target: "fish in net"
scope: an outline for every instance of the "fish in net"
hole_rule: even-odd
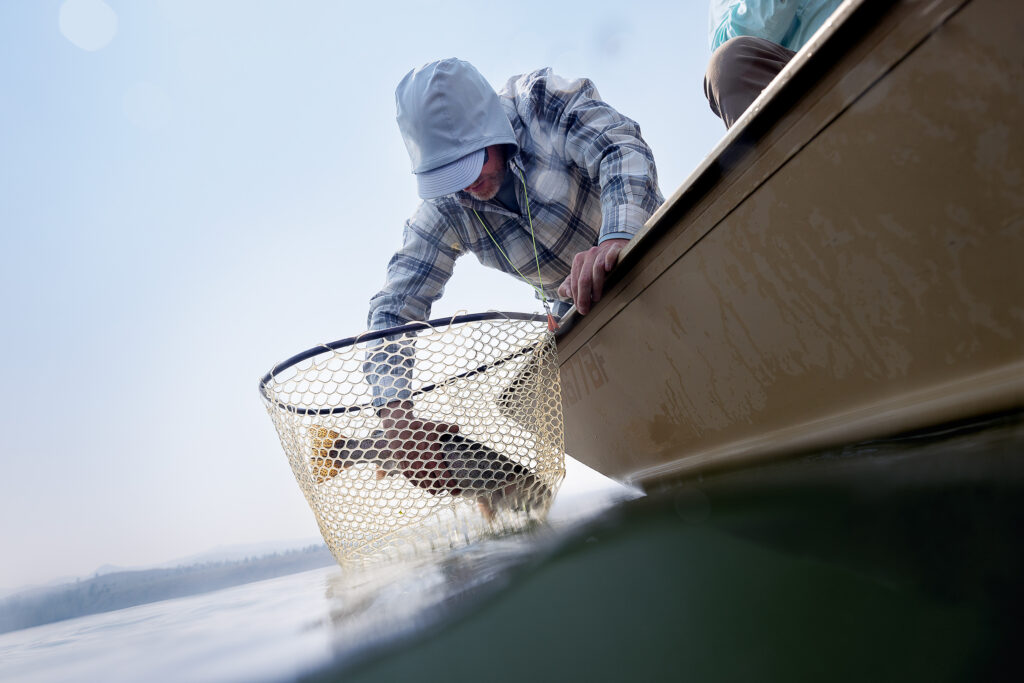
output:
[[[523,530],[543,521],[564,475],[561,399],[554,338],[545,318],[520,314],[479,314],[393,328],[317,347],[280,364],[261,380],[260,390],[297,482],[314,512],[326,542],[340,562],[362,562],[420,556],[424,551],[452,548],[491,534]]]

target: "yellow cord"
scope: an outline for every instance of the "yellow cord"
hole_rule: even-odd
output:
[[[527,212],[536,264],[540,288],[533,285],[514,264],[491,233],[486,224],[474,207],[473,211],[487,234],[501,254],[521,278],[539,294],[543,305],[546,311],[550,312],[549,304],[543,289],[543,280],[539,263],[539,256],[534,229],[532,223],[532,217],[529,204],[529,200],[524,176],[516,169],[523,186]]]

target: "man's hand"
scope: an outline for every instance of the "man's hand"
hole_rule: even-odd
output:
[[[439,439],[442,434],[454,434],[459,431],[457,425],[420,420],[413,416],[411,401],[394,401],[380,409],[387,445],[391,457],[395,459],[401,473],[414,484],[435,494],[447,489],[451,495],[459,495],[461,490],[447,468]]]
[[[560,285],[558,292],[561,297],[571,297],[578,312],[584,316],[590,311],[591,305],[600,301],[605,280],[605,276],[616,264],[620,252],[630,240],[624,239],[609,239],[585,251],[575,255],[569,277]]]

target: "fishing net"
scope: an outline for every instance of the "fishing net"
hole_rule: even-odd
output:
[[[326,543],[340,563],[407,559],[469,543],[484,536],[526,529],[543,520],[565,472],[560,388],[554,338],[542,316],[491,313],[409,324],[319,346],[283,362],[261,379],[260,390],[295,477],[315,515]]]

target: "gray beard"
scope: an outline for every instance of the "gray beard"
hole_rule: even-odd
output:
[[[500,185],[489,193],[485,195],[478,194],[473,192],[466,192],[472,197],[480,201],[489,201],[495,197],[500,190]]]

